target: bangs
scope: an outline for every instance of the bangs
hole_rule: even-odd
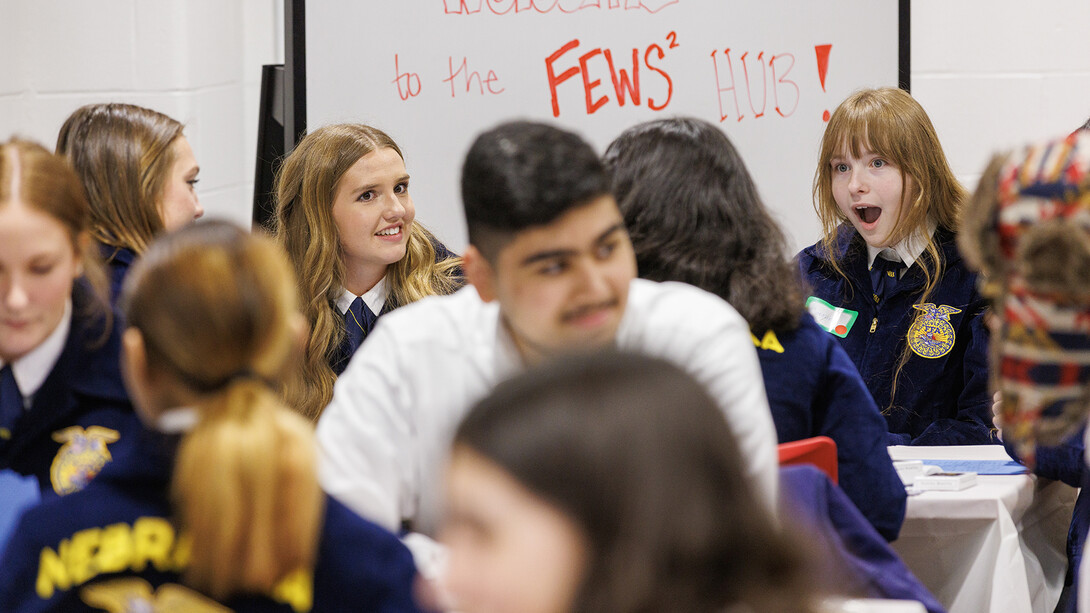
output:
[[[908,131],[904,119],[897,114],[894,107],[879,100],[870,91],[853,99],[849,98],[834,114],[827,129],[829,144],[836,143],[829,151],[830,157],[849,152],[852,157],[859,158],[868,150],[884,158],[895,165],[903,168],[903,163],[907,157],[904,150],[904,136]]]

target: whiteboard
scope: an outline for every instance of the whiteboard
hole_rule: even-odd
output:
[[[364,122],[388,132],[404,151],[417,217],[456,252],[466,246],[465,222],[461,210],[459,180],[463,158],[476,134],[509,118],[547,120],[582,134],[601,152],[623,130],[642,121],[680,115],[695,116],[718,124],[740,150],[765,202],[788,234],[789,247],[796,249],[816,241],[821,232],[812,206],[811,189],[820,139],[828,113],[851,92],[859,88],[898,85],[898,2],[887,0],[387,0],[322,0],[305,4],[306,125],[312,127],[339,122]]]

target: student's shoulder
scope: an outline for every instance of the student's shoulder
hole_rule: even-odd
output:
[[[798,326],[794,332],[794,337],[799,344],[814,348],[824,354],[833,347],[839,346],[834,336],[819,326],[809,312],[803,312],[799,320]]]
[[[838,343],[833,336],[820,327],[809,313],[804,311],[800,316],[796,328],[779,332],[770,332],[778,342],[778,347],[774,346],[773,350],[779,348],[780,352],[794,360],[804,360],[807,364],[812,366],[816,363],[823,364],[831,348]],[[760,334],[756,334],[759,341],[764,341]],[[767,349],[759,345],[758,349]],[[758,351],[763,355],[764,351]]]
[[[431,243],[436,254],[435,261],[437,262],[441,262],[446,260],[461,257],[452,251],[443,243],[438,238],[432,238]]]
[[[632,329],[681,329],[706,330],[719,326],[746,326],[745,320],[728,302],[717,296],[694,286],[678,282],[657,282],[640,279],[635,279],[631,282],[624,320],[625,327]]]
[[[941,228],[936,231],[935,239],[943,254],[944,264],[942,283],[948,286],[962,286],[975,288],[977,277],[977,273],[969,268],[958,247],[955,232]]]
[[[790,330],[764,332],[755,334],[754,339],[759,360],[771,377],[779,381],[801,384],[802,381],[810,381],[812,385],[816,385],[832,367],[837,352],[843,352],[834,336],[820,327],[809,313],[803,312],[796,327]]]
[[[123,323],[119,311],[111,305],[100,303],[87,283],[77,282],[73,288],[73,306],[71,327],[60,359],[55,368],[60,369],[56,377],[64,380],[66,385],[75,392],[87,397],[127,406],[129,401],[120,370],[121,335]]]
[[[334,498],[327,495],[325,513],[320,546],[320,556],[318,570],[329,568],[348,575],[359,573],[393,572],[400,567],[414,570],[412,555],[406,546],[392,533],[359,515]]]
[[[151,517],[165,518],[170,511],[150,500],[141,500],[105,481],[95,479],[85,489],[62,496],[47,496],[38,504],[26,510],[21,517],[15,532],[21,539],[38,547],[58,547],[63,542],[82,532],[123,524],[131,526],[140,518]]]
[[[393,335],[399,346],[427,345],[431,346],[447,344],[462,346],[476,342],[481,334],[498,320],[498,308],[496,304],[483,302],[474,287],[466,286],[449,295],[427,297],[383,315],[378,321],[374,334]]]
[[[411,552],[396,536],[358,515],[334,499],[327,496],[325,518],[314,575],[314,610],[358,610],[362,607],[370,610],[415,612],[419,610],[413,601],[413,592],[416,575],[416,569]]]

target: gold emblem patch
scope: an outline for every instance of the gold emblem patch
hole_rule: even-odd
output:
[[[907,338],[909,346],[915,354],[925,358],[938,358],[948,354],[955,344],[955,332],[949,321],[949,315],[962,312],[961,310],[947,305],[937,305],[930,303],[912,305],[921,312],[908,330]]]
[[[99,426],[92,426],[86,429],[79,426],[72,426],[53,433],[54,440],[63,444],[58,451],[51,465],[50,472],[51,482],[56,493],[63,495],[78,491],[87,485],[112,458],[107,445],[120,439],[119,431]]]
[[[146,581],[140,578],[123,578],[96,584],[87,585],[81,589],[80,594],[86,604],[114,613],[171,613],[183,611],[193,613],[228,613],[233,610],[223,606],[199,593],[177,584],[164,584],[156,590]]]

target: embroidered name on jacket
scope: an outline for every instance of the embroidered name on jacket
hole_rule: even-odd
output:
[[[40,552],[36,591],[41,599],[51,598],[57,589],[66,590],[89,581],[100,574],[121,572],[127,570],[141,572],[150,564],[162,572],[179,572],[187,566],[189,555],[188,539],[181,539],[176,543],[174,527],[165,518],[143,517],[131,524],[119,523],[99,528],[84,529],[61,541],[56,549],[45,547]]]
[[[115,430],[99,426],[91,426],[85,430],[79,426],[72,426],[53,433],[53,439],[63,444],[58,451],[51,465],[50,472],[50,479],[56,493],[63,495],[78,491],[86,486],[112,458],[107,444],[119,441],[120,434]]]
[[[143,573],[150,566],[161,572],[182,573],[189,564],[191,541],[185,534],[177,535],[174,527],[167,519],[159,517],[141,517],[131,524],[121,523],[81,530],[60,542],[56,548],[44,547],[40,553],[35,590],[40,599],[51,599],[57,591],[65,591],[85,584],[103,574],[127,572]],[[313,576],[308,570],[298,570],[289,574],[276,585],[269,597],[278,602],[288,604],[295,612],[302,613],[311,610],[313,599]],[[113,592],[104,589],[103,594]],[[162,597],[162,586],[158,593]]]
[[[938,358],[948,354],[955,344],[955,332],[949,321],[949,316],[961,312],[961,310],[947,305],[936,305],[932,303],[923,303],[912,306],[917,310],[921,311],[909,329],[907,335],[908,344],[914,353],[925,358]]]

